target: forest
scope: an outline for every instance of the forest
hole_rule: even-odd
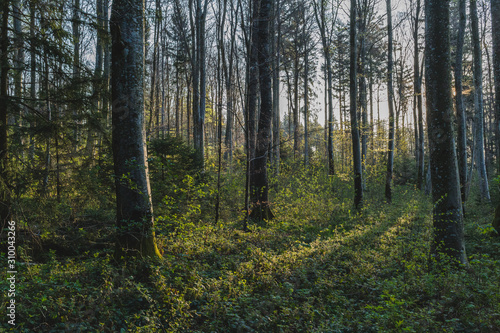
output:
[[[500,0],[1,0],[0,5],[0,219],[1,332],[500,332]]]

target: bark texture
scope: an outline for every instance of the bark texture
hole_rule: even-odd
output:
[[[394,142],[395,138],[394,119],[394,104],[393,106],[394,96],[393,81],[392,77],[393,71],[393,41],[391,0],[386,0],[387,10],[387,16],[388,46],[388,50],[387,73],[388,77],[387,81],[388,97],[389,119],[389,139],[388,144],[387,167],[386,175],[385,196],[388,203],[392,202],[392,181],[393,175],[394,153]]]
[[[148,170],[145,132],[144,95],[144,0],[114,0],[110,24],[112,40],[112,93],[113,107],[112,122],[113,126],[112,139],[114,166],[116,181],[117,219],[117,235],[115,255],[119,258],[123,255],[160,256],[155,242],[154,225]]]
[[[457,137],[457,153],[460,183],[462,203],[464,206],[466,198],[467,170],[467,140],[465,107],[463,99],[463,89],[462,85],[463,69],[462,69],[464,41],[466,24],[466,7],[465,0],[459,0],[458,4],[459,8],[459,25],[457,35],[457,39],[454,74],[455,78],[455,98],[457,117],[458,130]]]
[[[356,208],[361,208],[363,201],[362,172],[361,151],[359,130],[357,118],[357,47],[356,42],[357,38],[356,25],[357,11],[356,4],[356,0],[351,0],[350,17],[350,107],[351,129],[352,140],[353,158],[354,184],[354,204]]]
[[[493,70],[494,74],[495,94],[495,107],[496,129],[496,137],[497,159],[497,172],[500,173],[500,104],[500,0],[491,0],[492,29],[493,49]]]
[[[474,122],[475,158],[475,164],[479,174],[481,199],[485,201],[489,202],[490,198],[486,167],[484,147],[484,119],[483,100],[482,77],[482,56],[480,42],[478,22],[477,5],[476,0],[470,0],[470,10],[473,50],[473,70],[474,92],[474,99],[475,115]]]
[[[272,219],[273,215],[270,209],[268,192],[269,188],[267,172],[267,162],[271,137],[272,113],[272,76],[270,56],[271,40],[269,30],[269,22],[271,17],[272,0],[261,0],[258,19],[256,44],[259,74],[260,104],[257,139],[253,177],[253,186],[256,191],[256,195],[257,201],[253,205],[251,217],[255,219],[264,220]]]
[[[426,70],[427,122],[429,142],[432,189],[432,196],[434,204],[433,219],[434,238],[431,247],[431,258],[439,262],[449,258],[454,264],[467,265],[464,238],[462,208],[458,169],[452,126],[453,122],[453,105],[451,95],[451,90],[449,22],[449,3],[441,0],[425,0],[426,25],[425,36],[426,40],[425,61]]]

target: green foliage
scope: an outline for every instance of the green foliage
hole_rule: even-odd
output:
[[[182,172],[175,166],[178,178],[165,174],[165,182],[161,180],[161,168],[181,161],[181,156],[162,157],[152,154],[152,187],[159,191],[155,208],[158,242],[163,254],[162,261],[133,259],[117,264],[112,258],[113,215],[102,208],[80,210],[71,230],[67,221],[50,233],[42,229],[39,236],[45,243],[71,240],[78,250],[71,254],[45,246],[45,259],[35,258],[29,250],[30,243],[19,245],[18,304],[19,332],[103,331],[108,332],[431,332],[493,332],[500,324],[500,294],[498,290],[500,243],[489,231],[493,208],[471,201],[465,223],[470,270],[457,271],[451,267],[435,271],[427,266],[432,229],[430,199],[414,189],[412,184],[395,186],[393,204],[384,204],[383,181],[378,182],[384,168],[370,167],[367,185],[368,190],[364,208],[357,213],[352,206],[352,177],[346,173],[329,176],[319,160],[312,158],[309,168],[303,168],[299,162],[282,165],[279,176],[271,179],[270,192],[275,219],[264,224],[250,224],[251,233],[241,232],[244,176],[241,165],[236,161],[221,174],[221,220],[215,225],[213,218],[216,163],[208,158],[204,175],[186,166]],[[42,203],[47,215],[57,214],[63,221],[71,215],[71,205]],[[5,266],[6,255],[2,253],[0,263]],[[3,321],[0,328],[10,328]],[[21,231],[27,227],[19,223]]]

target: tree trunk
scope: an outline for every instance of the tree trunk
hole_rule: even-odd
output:
[[[449,25],[449,3],[441,0],[425,0],[426,28],[426,48],[425,53],[426,71],[427,121],[429,142],[432,191],[432,196],[434,204],[433,217],[434,238],[431,247],[431,258],[441,264],[444,259],[450,259],[454,264],[467,265],[464,238],[462,208],[457,160],[453,135],[453,109],[451,93],[450,52]]]
[[[467,178],[467,142],[466,119],[466,112],[463,100],[462,73],[463,75],[463,51],[466,23],[466,7],[465,0],[459,0],[458,4],[459,8],[459,21],[455,59],[454,69],[455,83],[455,98],[457,117],[457,153],[460,184],[463,213],[465,213],[466,190]]]
[[[8,88],[8,73],[9,69],[8,50],[9,43],[8,30],[9,2],[5,0],[2,4],[2,15],[0,49],[0,65],[1,69],[0,78],[0,223],[3,229],[11,216],[11,193],[9,182],[8,138],[8,107],[9,103]]]
[[[333,149],[333,122],[334,124],[333,107],[332,66],[331,61],[332,53],[330,48],[331,46],[331,36],[327,35],[327,30],[326,5],[325,1],[319,1],[319,3],[314,2],[315,18],[320,31],[322,45],[323,55],[325,59],[325,77],[326,81],[325,88],[326,91],[325,96],[325,107],[326,111],[325,122],[325,137],[327,144],[326,146],[327,150],[329,175],[334,175],[335,173]],[[337,13],[335,13],[331,19],[333,24],[336,20]]]
[[[388,38],[388,54],[387,71],[388,79],[387,83],[388,91],[389,124],[389,139],[388,144],[387,167],[385,189],[385,196],[388,203],[391,203],[392,199],[392,182],[393,174],[395,134],[394,123],[394,98],[393,81],[392,77],[393,73],[393,42],[392,17],[391,0],[386,0],[387,10],[387,18],[388,26],[387,24]]]
[[[275,55],[273,73],[273,136],[272,134],[274,151],[274,171],[276,176],[279,175],[280,159],[280,105],[279,101],[280,91],[280,60],[281,62],[280,54],[281,32],[281,11],[280,0],[276,1],[275,18],[273,21],[273,28],[272,30],[275,36],[273,40],[274,49],[273,54]]]
[[[123,0],[114,0],[110,25],[112,40],[112,61],[113,137],[112,141],[113,149],[114,167],[116,180],[117,226],[118,230],[115,255],[118,259],[123,255],[160,256],[155,240],[153,211],[148,171],[145,131],[144,78],[144,0],[127,1]]]
[[[251,34],[248,47],[249,57],[247,67],[247,119],[247,135],[248,145],[247,157],[249,161],[249,182],[250,186],[249,190],[250,199],[252,203],[256,203],[258,200],[258,191],[255,187],[255,179],[256,175],[254,173],[256,170],[255,162],[256,146],[256,122],[257,110],[258,88],[259,81],[258,54],[258,37],[257,32],[258,30],[259,0],[252,0],[252,9]]]
[[[258,17],[256,45],[258,52],[259,85],[260,91],[260,107],[256,149],[254,167],[254,187],[257,192],[257,202],[253,202],[253,206],[251,215],[252,219],[265,220],[273,219],[273,215],[270,209],[268,193],[269,186],[267,172],[267,159],[269,151],[269,145],[271,141],[272,107],[272,76],[270,56],[271,39],[269,31],[269,23],[271,16],[272,4],[272,0],[261,0]]]
[[[477,8],[477,4],[476,0],[470,0],[470,9],[473,51],[473,69],[474,91],[475,120],[475,126],[474,137],[476,142],[475,163],[479,174],[481,199],[489,203],[490,198],[485,160],[484,145],[484,117],[483,102],[482,79],[482,63],[481,59],[482,55],[481,51],[479,34]]]
[[[422,99],[422,74],[420,73],[419,54],[419,49],[418,36],[420,17],[421,5],[421,1],[417,0],[416,3],[416,12],[415,12],[413,36],[414,42],[414,105],[415,121],[416,143],[417,167],[417,188],[421,190],[423,187],[425,174],[424,165],[425,167],[424,150],[424,137],[423,122]]]
[[[308,94],[309,66],[308,61],[309,61],[307,48],[308,44],[308,40],[306,36],[305,11],[304,9],[304,23],[303,27],[304,43],[304,64],[305,68],[304,73],[304,164],[307,168],[309,162],[308,145]]]
[[[493,49],[493,70],[494,74],[495,94],[495,111],[496,125],[495,127],[496,141],[497,173],[500,173],[500,0],[491,0],[492,29]]]
[[[361,150],[357,117],[357,47],[356,43],[357,39],[356,26],[357,13],[356,0],[351,0],[350,17],[350,107],[351,129],[352,140],[353,158],[354,184],[354,204],[357,209],[361,208],[363,201],[362,174]]]

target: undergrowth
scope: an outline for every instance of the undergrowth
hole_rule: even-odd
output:
[[[162,196],[156,193],[157,235],[164,260],[154,261],[136,259],[121,263],[114,262],[112,254],[113,219],[108,210],[85,212],[86,219],[70,218],[71,212],[66,212],[67,223],[81,223],[69,233],[62,223],[49,234],[40,233],[46,238],[63,242],[65,237],[89,240],[75,244],[80,249],[68,254],[44,247],[45,256],[35,256],[32,242],[19,245],[16,303],[17,332],[380,332],[500,332],[500,240],[489,227],[493,212],[492,207],[471,200],[465,225],[467,252],[471,269],[433,271],[427,266],[432,223],[430,199],[410,184],[395,186],[392,205],[385,204],[382,194],[383,171],[372,170],[368,181],[364,207],[358,212],[352,209],[352,178],[345,174],[329,176],[318,166],[312,165],[307,171],[293,166],[281,168],[279,177],[271,181],[272,206],[276,219],[263,223],[250,225],[251,232],[241,232],[244,213],[242,183],[245,176],[233,170],[222,176],[222,219],[216,223],[213,218],[214,178],[209,166],[203,181],[186,174]],[[3,315],[0,330],[11,329]],[[2,288],[6,286],[5,270],[1,270]],[[7,267],[6,256],[1,254],[2,267]],[[165,179],[164,171],[157,169],[158,174]],[[2,308],[6,309],[7,301],[2,300]]]

